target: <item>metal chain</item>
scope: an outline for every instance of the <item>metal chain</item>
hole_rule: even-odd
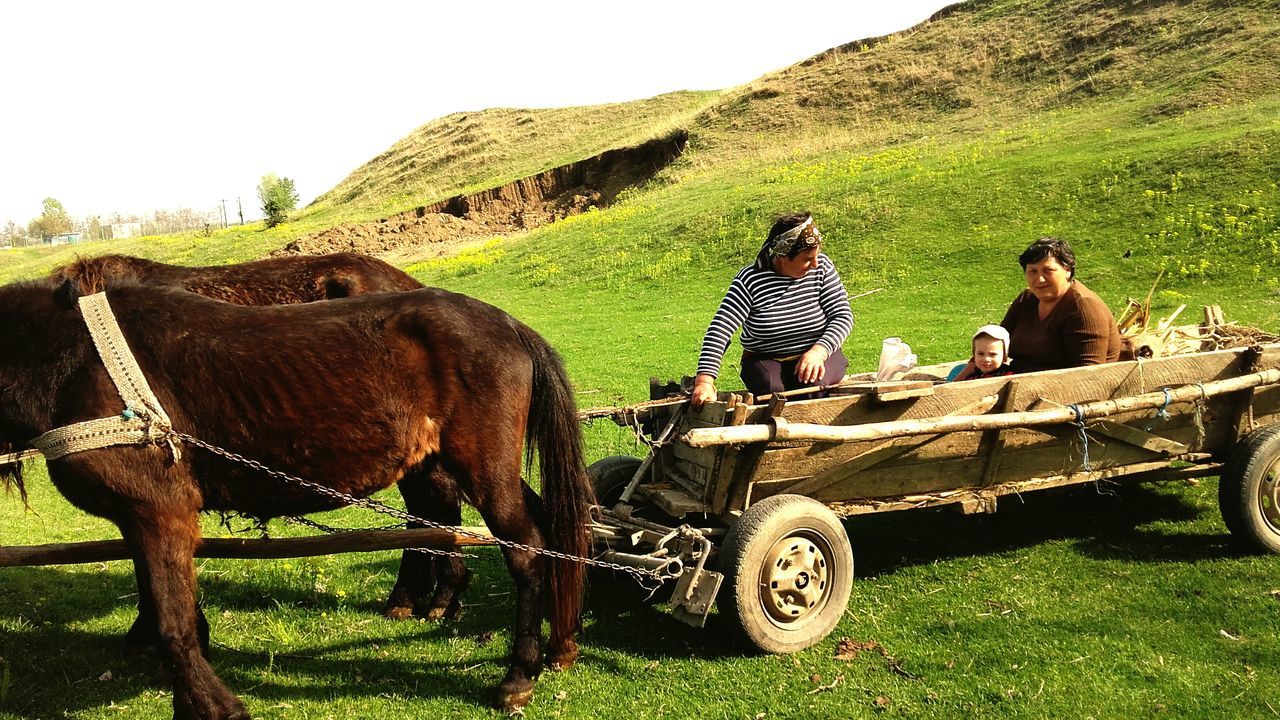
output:
[[[221,448],[179,431],[170,430],[168,435],[232,461],[243,464],[273,477],[305,488],[339,501],[344,504],[357,506],[427,527],[451,531],[458,535],[488,542],[510,549],[521,550],[557,559],[628,573],[641,582],[648,580],[660,582],[666,579],[660,572],[627,566],[536,547],[475,532],[418,517],[370,498],[357,497],[268,467],[260,462]]]

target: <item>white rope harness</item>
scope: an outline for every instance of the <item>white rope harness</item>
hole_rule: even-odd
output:
[[[95,346],[124,403],[124,410],[118,415],[81,422],[48,431],[31,441],[31,445],[42,453],[48,461],[70,454],[116,445],[167,443],[176,461],[181,454],[170,434],[172,423],[152,391],[126,342],[104,292],[79,297],[78,304]]]

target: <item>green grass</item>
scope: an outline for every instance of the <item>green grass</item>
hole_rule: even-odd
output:
[[[285,226],[0,254],[0,280],[36,276],[78,252],[128,252],[191,265],[255,258],[305,232],[510,179],[681,125],[692,131],[688,152],[646,187],[627,192],[618,205],[407,268],[423,281],[485,298],[533,325],[563,353],[583,407],[644,400],[648,378],[691,374],[702,333],[734,270],[749,261],[774,215],[803,207],[813,211],[851,293],[883,289],[853,303],[858,325],[845,348],[854,371],[873,368],[882,337],[901,335],[927,363],[962,358],[971,329],[1000,317],[1023,283],[1015,256],[1038,235],[1058,234],[1076,245],[1080,277],[1114,307],[1145,295],[1162,268],[1154,312],[1219,303],[1230,319],[1280,330],[1280,100],[1275,3],[1000,2],[965,5],[949,17],[870,46],[849,46],[724,93],[667,96],[638,108],[569,109],[548,144],[507,147],[521,112],[478,113],[460,156],[496,152],[487,175],[463,161],[432,190],[424,179],[383,174],[406,153],[447,153],[446,132],[469,119],[444,118],[352,176],[370,192],[345,204],[325,201]],[[941,509],[848,520],[858,574],[848,612],[831,638],[793,657],[756,657],[728,645],[715,617],[705,631],[678,625],[632,586],[592,586],[582,662],[571,671],[542,678],[530,717],[813,718],[857,717],[1100,718],[1280,717],[1280,559],[1238,554],[1216,510],[1216,481],[1201,484],[1041,493],[1003,500],[995,516],[963,516]],[[395,579],[395,553],[284,561],[203,561],[201,598],[213,626],[215,668],[259,718],[494,717],[485,705],[502,673],[513,609],[508,576],[496,552],[479,549],[464,618],[454,625],[384,622],[376,612]],[[168,717],[170,694],[155,657],[123,655],[121,639],[133,618],[133,579],[128,563],[4,570],[0,591],[0,718]],[[13,497],[0,504],[0,544],[17,545],[112,537],[112,527],[71,508],[53,491],[37,463],[30,476],[32,515]],[[589,459],[640,451],[629,432],[600,422],[587,428]],[[883,646],[849,661],[835,658],[840,636]],[[343,511],[326,520],[355,527],[385,524],[380,519]],[[736,354],[730,351],[722,386],[736,387]]]
[[[827,642],[792,656],[750,656],[727,644],[715,617],[705,630],[686,628],[642,601],[643,592],[628,583],[592,586],[582,660],[572,671],[545,675],[527,715],[542,717],[836,717],[1266,717],[1280,674],[1275,559],[1241,556],[1232,548],[1217,515],[1215,485],[1209,483],[1100,492],[1090,488],[1006,500],[996,515],[967,517],[944,511],[917,511],[848,521],[859,575],[847,615]],[[512,606],[510,586],[496,553],[481,549],[471,562],[477,573],[462,620],[452,625],[384,621],[375,612],[395,578],[393,553],[293,560],[200,562],[202,599],[213,628],[215,669],[245,698],[255,717],[493,717],[483,706],[502,673]],[[31,717],[167,717],[170,697],[154,656],[121,654],[121,637],[133,618],[133,579],[128,564],[116,562],[84,567],[8,569],[0,600],[0,655],[9,679],[3,717]],[[69,507],[37,476],[32,501],[41,517],[23,516],[15,502],[0,508],[4,528],[46,529],[49,540],[110,532]],[[840,637],[880,644],[889,658],[871,649],[850,660],[835,657]]]

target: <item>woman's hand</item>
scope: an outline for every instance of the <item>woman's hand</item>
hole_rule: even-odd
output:
[[[713,377],[704,373],[699,373],[696,377],[691,397],[691,401],[692,407],[696,410],[701,408],[706,402],[716,400],[717,394]]]
[[[799,381],[807,385],[814,385],[823,379],[825,372],[825,364],[829,356],[828,350],[819,345],[815,345],[801,356],[796,366],[796,374]]]

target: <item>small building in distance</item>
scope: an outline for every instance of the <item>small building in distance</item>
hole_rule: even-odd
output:
[[[142,236],[142,223],[138,222],[126,222],[124,223],[113,223],[108,226],[111,239],[122,239]]]
[[[78,231],[63,233],[52,236],[48,241],[50,245],[74,244],[82,241],[82,233]]]

